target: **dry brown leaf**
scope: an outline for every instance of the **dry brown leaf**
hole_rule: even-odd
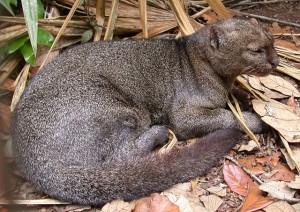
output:
[[[275,101],[266,102],[261,100],[253,100],[252,102],[254,110],[261,116],[263,121],[281,133],[288,142],[293,142],[295,143],[300,142],[300,109],[295,108]]]
[[[257,162],[256,160],[256,156],[252,155],[250,155],[246,157],[240,158],[237,160],[241,166],[242,166],[249,170],[256,175],[257,175],[261,174],[265,172],[263,168],[263,165]]]
[[[247,152],[253,151],[258,149],[257,146],[256,142],[252,140],[251,140],[247,143],[249,144],[245,144],[241,145],[239,149],[237,150],[240,151],[249,151]]]
[[[6,90],[9,91],[14,92],[15,89],[14,84],[14,80],[8,78],[0,85],[0,89]]]
[[[277,166],[272,169],[272,171],[278,171],[268,179],[271,181],[288,181],[286,182],[294,181],[295,179],[295,174],[291,171],[285,166],[279,163],[278,162]]]
[[[288,202],[284,201],[278,201],[276,202],[275,202],[269,205],[268,207],[264,208],[264,211],[269,212],[296,212],[295,210]]]
[[[298,144],[291,144],[289,145],[292,152],[294,156],[294,158],[300,165],[300,145]],[[291,157],[288,153],[289,152],[285,149],[281,149],[281,150],[284,155],[288,165],[289,165],[290,169],[293,170],[296,168],[296,164],[295,163]]]
[[[123,212],[132,211],[134,208],[136,204],[136,201],[133,201],[129,203],[122,200],[116,200],[114,201],[113,201],[104,205],[101,210],[101,212],[116,212],[114,211]]]
[[[293,204],[292,207],[294,208],[295,212],[300,211],[300,203],[295,203],[297,204]],[[270,211],[273,212],[275,211]]]
[[[285,40],[275,39],[275,43],[276,45],[284,47],[290,49],[298,51],[300,51],[300,47],[298,47],[293,43]]]
[[[217,211],[217,210],[223,202],[223,200],[219,197],[215,195],[210,195],[208,196],[201,196],[200,199],[203,203],[206,209],[210,212],[212,212]]]
[[[293,189],[295,189],[300,190],[300,177],[298,174],[296,177],[295,175],[295,180],[290,182],[286,182],[287,186]]]
[[[271,75],[270,75],[263,77],[259,77],[260,82],[265,86],[270,89],[280,92],[285,95],[290,96],[300,97],[300,93],[299,92],[292,84],[281,77],[279,76]]]
[[[278,34],[291,33],[291,30],[289,26],[284,27],[280,27],[278,23],[277,22],[273,22],[271,27],[269,27],[269,31],[273,34]]]
[[[153,193],[155,194],[151,194],[151,198],[146,198],[139,201],[136,205],[133,211],[136,212],[150,212],[148,211],[155,212],[180,212],[179,207],[171,202],[167,197],[163,195],[159,195],[158,193]],[[114,211],[118,211],[120,210],[116,210]]]
[[[219,18],[216,14],[215,12],[207,12],[203,14],[202,13],[202,18],[203,16],[204,20],[206,20],[206,23],[211,23],[216,22]]]
[[[181,195],[178,197],[177,198],[174,194],[170,193],[166,195],[172,203],[173,203],[179,207],[179,211],[189,212],[193,212],[194,210],[194,209],[191,205],[188,199]]]
[[[181,211],[183,207],[184,208],[189,208],[189,206],[190,205],[195,211],[197,208],[201,208],[201,204],[199,200],[198,193],[199,193],[197,190],[193,192],[192,191],[192,187],[190,182],[186,183],[182,183],[178,184],[175,185],[160,194],[168,196],[171,201],[179,206]],[[183,200],[183,196],[188,201],[189,205],[187,205]],[[177,203],[177,201],[182,202],[178,204]]]
[[[296,102],[294,96],[291,96],[287,101],[287,103],[286,103],[288,106],[295,107],[299,108],[300,106],[300,102]]]
[[[274,167],[277,166],[278,163],[280,159],[281,153],[279,152],[271,152],[273,153],[269,156],[257,157],[256,158],[257,163],[259,163],[265,166],[266,165],[270,164],[270,165]]]
[[[217,186],[213,186],[209,188],[206,190],[221,197],[225,197],[227,192],[226,193],[226,188],[224,188]]]
[[[279,99],[286,98],[286,95],[283,94],[276,91],[271,90],[266,87],[262,85],[260,80],[259,77],[250,76],[246,75],[243,76],[248,80],[248,81],[251,86],[252,87],[257,90],[264,92],[265,95],[270,98],[275,99]]]
[[[272,203],[273,201],[271,198],[263,196],[263,192],[259,190],[258,185],[254,184],[250,177],[240,168],[238,166],[231,164],[224,164],[223,170],[224,178],[225,182],[227,183],[230,189],[239,194],[243,196],[246,196],[246,198],[243,205],[241,209],[241,211],[253,211],[264,207]]]
[[[273,182],[268,182],[263,184],[259,186],[259,189],[264,191],[268,193],[269,193],[269,195],[275,198],[280,199],[293,198],[295,194],[296,191],[295,191],[291,189],[287,186],[286,182],[282,181],[271,181]]]
[[[249,189],[249,193],[248,193],[243,205],[242,206],[240,210],[242,212],[255,211],[265,207],[269,205],[274,201],[272,198],[264,196],[262,191],[257,188],[259,187],[254,187],[256,188]]]
[[[237,166],[233,164],[228,164],[224,163],[223,170],[224,179],[227,184],[231,190],[240,195],[245,196],[247,195],[247,187],[249,187],[249,189],[255,188],[258,186],[257,185],[253,183],[252,179],[240,168]]]

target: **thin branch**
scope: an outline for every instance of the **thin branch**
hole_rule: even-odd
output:
[[[298,24],[290,22],[284,21],[277,19],[275,19],[263,16],[257,15],[241,12],[240,13],[240,14],[254,18],[255,18],[267,21],[274,22],[275,22],[286,25],[300,28],[300,24]]]
[[[261,184],[265,183],[259,179],[259,178],[254,175],[256,174],[254,174],[249,170],[239,164],[239,162],[234,159],[235,158],[229,156],[225,156],[225,158],[236,164],[236,165],[242,169],[255,180],[260,184]]]
[[[228,4],[224,3],[224,5],[231,7],[243,6],[250,5],[254,6],[255,5],[261,5],[270,4],[283,2],[287,3],[285,2],[299,2],[300,0],[272,0],[268,1],[264,1],[254,2],[249,2],[247,1],[241,2],[234,4]]]

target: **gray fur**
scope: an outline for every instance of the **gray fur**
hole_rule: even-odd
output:
[[[80,45],[65,52],[43,68],[31,82],[22,96],[13,114],[12,134],[18,166],[22,174],[40,191],[52,197],[81,204],[101,205],[118,198],[128,200],[163,190],[176,183],[186,181],[203,174],[219,160],[236,142],[240,137],[239,127],[232,113],[226,109],[226,98],[237,74],[251,72],[262,75],[270,72],[275,66],[277,56],[273,48],[273,40],[259,25],[240,19],[229,19],[207,26],[190,36],[178,40],[172,39],[98,42]],[[155,150],[166,142],[168,135],[167,128],[173,130],[179,139],[193,138],[209,134],[192,145],[178,149],[174,148],[170,153],[159,155]],[[261,132],[262,125],[259,119],[252,113],[244,113],[246,122],[254,132]],[[263,48],[264,53],[258,54],[255,48]]]

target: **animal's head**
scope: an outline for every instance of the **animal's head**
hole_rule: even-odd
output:
[[[249,74],[259,76],[263,76],[268,74],[273,70],[274,70],[279,63],[279,59],[274,48],[274,40],[271,34],[266,30],[254,19],[248,20],[236,18],[231,19],[227,19],[220,21],[208,26],[209,34],[209,46],[207,49],[206,53],[210,63],[219,76],[227,78],[233,77],[229,75],[235,75],[234,77],[240,74]]]

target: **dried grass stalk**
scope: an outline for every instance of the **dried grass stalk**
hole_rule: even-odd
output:
[[[113,36],[113,31],[115,26],[116,18],[117,20],[117,15],[119,0],[113,0],[112,2],[112,6],[111,11],[108,22],[107,27],[104,38],[104,40],[111,40]]]
[[[228,18],[232,17],[232,16],[220,0],[206,0],[207,2],[210,6],[216,13],[220,18]]]
[[[40,67],[41,69],[47,60],[47,57],[48,59],[50,53],[54,47],[56,43],[57,43],[66,27],[68,24],[68,23],[72,17],[74,13],[79,5],[81,1],[82,0],[76,0],[71,10],[70,10],[68,15],[62,26],[57,35],[55,38],[55,39],[43,62]]]
[[[96,6],[96,23],[97,25],[93,28],[95,28],[94,41],[99,41],[101,38],[103,32],[103,28],[105,19],[105,0],[98,0]]]
[[[195,31],[190,22],[189,23],[189,19],[182,7],[182,6],[179,1],[180,0],[170,0],[170,4],[173,11],[174,15],[176,19],[181,32],[182,32],[183,35],[188,35],[194,33]]]
[[[141,19],[141,23],[143,32],[144,38],[148,38],[148,32],[147,27],[148,29],[147,18],[147,0],[139,0],[139,6]]]

